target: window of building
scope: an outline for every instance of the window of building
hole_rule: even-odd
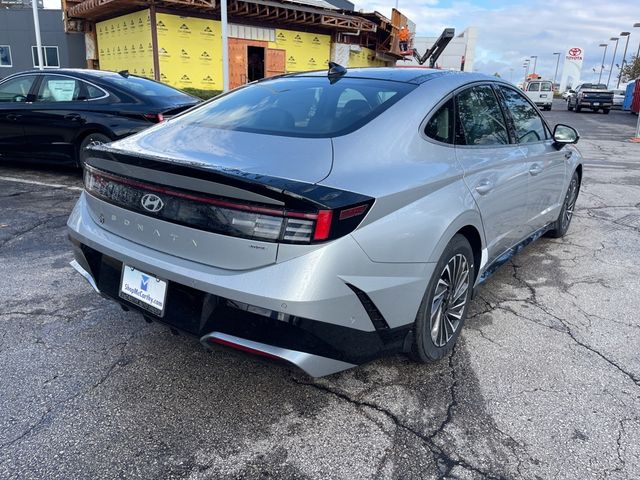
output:
[[[492,88],[488,84],[469,88],[457,95],[457,104],[460,127],[456,133],[456,144],[481,146],[509,144],[509,137],[505,120]]]
[[[11,50],[10,46],[6,45],[0,45],[0,67],[12,67],[12,61]]]
[[[58,46],[42,46],[42,53],[44,65],[44,68],[59,68],[60,66],[58,50]],[[32,46],[32,50],[33,64],[35,68],[39,67],[38,55],[36,46]]]

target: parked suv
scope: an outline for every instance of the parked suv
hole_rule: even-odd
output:
[[[553,94],[553,85],[551,81],[535,80],[525,83],[525,90],[526,94],[536,105],[544,110],[552,110]]]
[[[550,126],[527,97],[509,83],[485,75],[434,70],[382,68],[344,70],[334,65],[329,72],[302,73],[254,82],[126,139],[91,148],[84,176],[84,190],[67,223],[75,254],[73,265],[97,291],[144,316],[198,336],[204,345],[220,344],[295,364],[311,375],[320,376],[346,369],[389,353],[406,352],[419,362],[436,361],[451,351],[465,321],[473,289],[525,245],[545,233],[558,238],[568,232],[582,177],[582,158],[574,146],[578,133],[565,125]]]
[[[571,111],[575,109],[575,113],[579,113],[584,108],[588,108],[595,112],[601,110],[603,113],[608,114],[613,105],[613,91],[608,90],[606,85],[602,84],[584,83],[578,85],[567,99],[567,110]]]

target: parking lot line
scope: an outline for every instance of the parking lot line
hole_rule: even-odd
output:
[[[32,185],[45,186],[54,188],[58,188],[76,191],[82,191],[83,188],[75,186],[56,184],[49,183],[36,181],[4,176],[0,176],[0,180],[8,181],[18,183],[28,184]]]

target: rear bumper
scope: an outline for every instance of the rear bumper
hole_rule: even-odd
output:
[[[326,375],[372,360],[383,355],[402,351],[432,268],[432,264],[385,264],[372,262],[350,237],[336,250],[323,250],[257,269],[244,271],[223,270],[156,251],[122,238],[101,228],[87,212],[85,200],[81,197],[68,222],[70,238],[74,246],[75,268],[103,295],[156,320],[199,337],[208,345],[221,335],[233,337],[238,348],[267,354],[297,365],[312,376]],[[120,279],[123,263],[170,281],[164,318],[158,318],[119,297]],[[355,292],[353,286],[365,293],[385,319],[387,326],[372,322],[370,304],[366,307]]]
[[[593,101],[589,100],[583,100],[578,103],[578,106],[582,107],[593,108],[591,107],[604,108],[610,108],[614,105],[610,102],[605,102],[594,100]]]

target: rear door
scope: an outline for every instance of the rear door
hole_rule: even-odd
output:
[[[562,198],[562,190],[566,174],[565,155],[570,153],[570,149],[560,151],[554,147],[550,132],[537,110],[523,95],[514,88],[499,84],[498,89],[512,123],[516,141],[526,158],[528,176],[526,228],[525,234],[530,234],[556,219]]]
[[[456,156],[464,169],[465,181],[477,204],[481,214],[486,236],[489,263],[494,260],[520,240],[523,234],[526,212],[528,175],[525,156],[519,147],[511,143],[508,125],[495,93],[488,83],[467,88],[456,93]]]
[[[528,83],[526,87],[526,93],[527,97],[531,99],[536,104],[540,103],[540,99],[541,91],[540,93],[541,82],[534,81]]]
[[[22,75],[7,80],[0,84],[0,159],[11,160],[17,160],[24,157],[24,148],[25,144],[24,133],[24,121],[29,114],[33,97],[33,89],[37,79],[37,75]]]

